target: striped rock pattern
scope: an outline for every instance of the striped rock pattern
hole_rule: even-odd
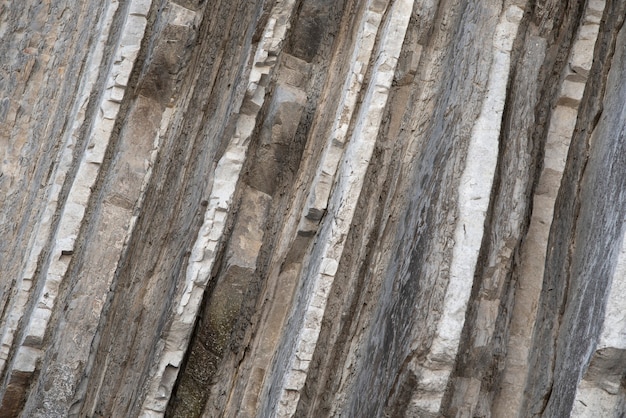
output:
[[[626,415],[626,143],[626,0],[109,0],[7,0],[0,5],[0,233],[0,416],[45,417],[602,417]]]

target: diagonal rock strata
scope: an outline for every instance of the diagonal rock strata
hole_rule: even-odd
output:
[[[0,152],[0,232],[0,416],[356,417],[517,416],[619,416],[624,414],[624,215],[624,20],[626,4],[623,0],[556,1],[494,0],[475,2],[464,0],[140,0],[97,2],[10,0],[0,6]]]

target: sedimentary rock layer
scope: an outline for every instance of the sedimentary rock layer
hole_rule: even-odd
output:
[[[626,45],[624,0],[437,0],[158,0],[66,1],[9,0],[0,5],[0,151],[0,232],[0,416],[256,417],[619,416],[625,414],[626,326],[623,290],[626,286],[626,144]]]

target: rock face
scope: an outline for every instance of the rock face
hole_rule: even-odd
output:
[[[0,416],[45,417],[441,417],[617,417],[626,414],[626,86],[626,0],[228,0],[46,0],[7,0],[0,5],[0,195]]]

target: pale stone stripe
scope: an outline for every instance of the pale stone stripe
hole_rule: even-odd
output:
[[[109,71],[107,86],[115,84],[116,89],[108,89],[102,96],[99,112],[90,135],[88,147],[79,164],[79,168],[64,206],[50,257],[50,264],[43,269],[47,274],[29,321],[13,368],[19,371],[33,371],[36,363],[42,353],[38,348],[45,334],[52,311],[55,305],[59,287],[69,264],[78,232],[84,216],[85,210],[111,135],[116,115],[125,90],[125,85],[119,85],[115,79],[128,80],[140,47],[146,25],[146,17],[152,1],[146,0],[135,0],[130,6],[118,47],[119,60],[113,64]],[[59,158],[59,162],[51,178],[45,209],[33,235],[35,236],[25,269],[16,282],[18,292],[11,307],[9,316],[3,328],[0,352],[0,371],[4,370],[9,350],[13,342],[19,321],[24,315],[33,284],[32,280],[38,264],[39,257],[51,234],[52,219],[58,208],[60,192],[68,173],[74,165],[73,155],[78,135],[85,121],[85,112],[101,69],[104,56],[104,49],[112,27],[113,19],[119,5],[119,1],[110,1],[100,25],[100,34],[92,54],[88,58],[87,67],[78,98],[73,109],[73,124],[66,137]]]
[[[448,286],[445,293],[442,314],[433,343],[420,379],[420,386],[437,388],[430,396],[422,397],[419,405],[422,409],[434,414],[438,413],[448,380],[453,368],[464,324],[467,307],[473,284],[473,279],[484,231],[484,223],[489,203],[498,157],[498,141],[500,133],[510,67],[510,55],[519,24],[523,15],[523,10],[513,5],[502,11],[493,39],[493,60],[490,70],[486,93],[479,116],[472,130],[467,153],[465,168],[461,176],[458,195],[459,213],[454,235],[454,245]]]
[[[522,259],[510,328],[510,340],[508,345],[506,364],[503,376],[501,392],[494,401],[493,411],[496,415],[508,416],[519,410],[523,397],[524,387],[528,373],[528,361],[530,344],[535,323],[543,279],[548,237],[554,213],[554,206],[578,112],[578,105],[586,83],[565,80],[559,94],[559,98],[568,98],[575,107],[558,105],[552,114],[546,145],[543,171],[540,176],[538,189],[534,196],[533,211],[528,233],[521,251]],[[593,55],[593,48],[598,32],[598,20],[595,16],[604,9],[604,1],[590,1],[583,20],[583,27],[589,26],[579,33],[573,44],[569,60],[568,75],[584,75],[584,68],[589,68]],[[545,184],[551,187],[541,187]]]
[[[143,404],[141,413],[141,417],[159,417],[164,415],[183,358],[188,347],[193,327],[211,271],[215,262],[215,256],[226,224],[227,218],[239,180],[259,111],[265,101],[266,88],[259,84],[263,75],[269,75],[277,63],[276,59],[290,24],[290,18],[294,10],[295,0],[278,0],[274,6],[264,29],[263,37],[255,53],[247,86],[247,100],[253,102],[257,110],[249,114],[239,114],[236,125],[235,132],[216,167],[207,209],[204,215],[204,220],[192,249],[189,263],[187,267],[183,293],[177,301],[172,323],[161,342],[162,352],[155,362],[155,371],[148,384],[148,392]]]
[[[335,160],[339,166],[334,190],[328,201],[328,215],[317,239],[323,246],[318,256],[309,267],[312,282],[312,291],[307,293],[307,301],[295,346],[295,350],[291,355],[276,409],[276,417],[290,417],[294,415],[298,404],[300,391],[304,385],[312,357],[316,347],[327,301],[337,270],[356,208],[372,153],[374,149],[397,63],[402,47],[413,5],[413,0],[398,0],[390,6],[389,16],[382,29],[381,40],[378,48],[371,79],[367,87],[354,129],[345,149],[345,155],[341,156],[341,149],[335,149],[334,141],[341,141],[341,135],[349,124],[349,120],[342,122],[330,136],[325,155],[333,162],[326,165],[326,159],[322,160],[320,173],[335,165]],[[350,81],[350,85],[361,82],[374,48],[374,41],[385,11],[377,1],[371,1],[363,17],[354,55],[358,57],[353,67],[362,69],[361,77]],[[340,106],[338,115],[343,116],[344,107]],[[355,106],[351,99],[343,103]],[[320,202],[325,209],[326,202]],[[352,115],[353,108],[347,112]],[[331,182],[327,187],[333,187]]]

